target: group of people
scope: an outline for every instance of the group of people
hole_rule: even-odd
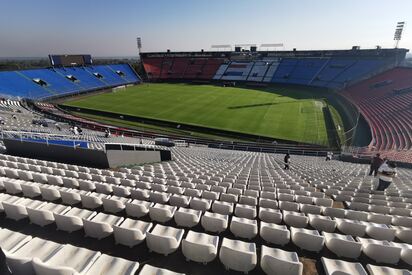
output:
[[[397,171],[396,170],[396,164],[390,161],[386,158],[382,159],[379,153],[371,159],[369,176],[373,175],[376,177],[378,176],[379,181],[377,186],[376,191],[385,191],[389,187],[393,180],[396,176]],[[290,170],[290,155],[288,152],[284,157],[284,170]],[[326,157],[326,161],[330,161],[333,157],[333,153],[328,153]]]
[[[379,182],[376,190],[379,191],[383,191],[387,189],[389,187],[396,175],[396,165],[395,163],[390,161],[386,158],[382,159],[379,153],[373,157],[371,161],[370,168],[369,176],[378,176],[379,180]]]

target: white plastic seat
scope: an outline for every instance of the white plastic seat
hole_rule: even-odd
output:
[[[81,198],[81,202],[84,208],[90,209],[94,209],[98,208],[103,205],[102,198],[106,198],[110,196],[109,195],[98,193],[91,192],[84,194],[80,194]]]
[[[346,262],[347,261],[329,259],[324,257],[321,258],[321,259],[325,272],[326,275],[368,275],[366,271],[360,263]]]
[[[13,231],[6,229],[0,229],[0,246],[2,250],[2,251],[6,251],[10,253],[14,252],[31,240],[32,238],[31,236],[18,232]]]
[[[299,195],[295,195],[295,201],[298,203],[302,204],[306,204],[311,205],[313,202],[313,198],[305,195]],[[296,194],[296,192],[294,193]]]
[[[46,260],[51,256],[57,251],[62,248],[62,245],[54,242],[39,238],[33,238],[28,242],[15,251],[11,252],[4,250],[6,258],[7,264],[14,275],[15,274],[35,274],[34,270],[32,266],[32,261],[35,256],[41,260]]]
[[[412,227],[412,217],[396,216],[392,216],[392,224],[397,226]]]
[[[125,210],[128,216],[140,218],[138,217],[142,217],[148,214],[149,212],[149,207],[154,205],[154,203],[145,201],[135,200],[131,200],[133,201],[126,202],[125,205]]]
[[[395,236],[402,241],[409,244],[412,244],[412,228],[399,226],[390,226],[395,229]]]
[[[228,215],[223,215],[216,213],[209,212],[205,212],[201,218],[201,224],[203,228],[207,231],[211,232],[218,233],[222,232],[226,230],[228,226],[228,222],[229,218]]]
[[[384,224],[369,223],[369,224],[366,228],[366,234],[374,239],[378,240],[382,240],[393,241],[395,237],[395,229],[391,228]]]
[[[332,218],[338,218],[342,219],[345,218],[346,214],[346,210],[345,209],[329,207],[325,207],[323,210],[323,215],[328,216]]]
[[[24,197],[33,198],[37,197],[42,194],[41,193],[40,188],[41,184],[34,182],[24,182],[23,184],[22,182],[20,186]]]
[[[177,207],[156,203],[158,204],[152,205],[154,206],[149,206],[149,213],[151,220],[163,223],[167,222],[172,219],[177,209]]]
[[[126,218],[120,225],[113,225],[113,232],[116,244],[122,244],[126,246],[132,247],[144,241],[146,237],[146,233],[153,227],[152,223],[136,220]]]
[[[197,210],[203,211],[207,211],[210,209],[212,201],[207,199],[202,198],[198,198],[194,197],[190,202],[190,208]]]
[[[412,245],[404,243],[390,242],[390,246],[391,245],[395,247],[401,248],[401,259],[405,262],[410,265],[412,265]]]
[[[323,247],[325,241],[323,236],[321,236],[317,230],[310,230],[308,229],[291,227],[290,232],[291,230],[291,238],[293,243],[302,249],[315,252],[319,252]]]
[[[201,217],[202,212],[199,210],[197,210],[185,208],[180,207],[175,213],[174,215],[174,219],[177,225],[184,227],[192,227],[196,226],[199,222]]]
[[[69,188],[78,188],[79,186],[78,180],[75,178],[69,178],[63,177],[63,186]]]
[[[80,190],[65,188],[67,187],[63,187],[59,190],[62,202],[69,205],[75,205],[81,202],[81,194],[85,195],[89,192]]]
[[[412,272],[406,269],[398,269],[389,267],[372,265],[371,264],[367,264],[366,267],[368,271],[369,275],[381,275],[385,274],[396,275],[411,275],[412,273]]]
[[[26,181],[32,181],[33,179],[32,173],[29,171],[19,170],[18,173],[19,179]]]
[[[9,179],[3,181],[3,185],[5,189],[8,194],[18,194],[22,192],[22,190],[21,186],[20,181]]]
[[[55,221],[54,214],[54,213],[59,214],[63,214],[69,211],[71,207],[63,205],[52,203],[47,203],[35,208],[27,207],[27,210],[30,221],[33,223],[43,227],[54,222]]]
[[[44,174],[36,173],[32,173],[33,179],[34,182],[43,183],[43,184],[47,183],[47,176]]]
[[[126,260],[121,258],[115,257],[105,254],[101,254],[98,258],[87,271],[85,275],[105,274],[109,275],[110,274],[115,274],[134,275],[139,267],[139,263],[137,262]]]
[[[51,175],[47,175],[47,180],[50,185],[62,186],[63,185],[63,181],[61,176]]]
[[[61,198],[60,192],[57,186],[46,186],[44,187],[39,187],[40,189],[41,195],[44,200],[51,201],[55,201]]]
[[[361,221],[351,220],[345,219],[335,218],[337,226],[338,229],[343,233],[348,235],[361,237],[365,235],[366,231],[366,227],[370,224],[369,223]]]
[[[346,219],[354,220],[359,221],[365,221],[365,223],[368,219],[368,212],[360,211],[350,210],[346,210]]]
[[[336,227],[336,221],[331,219],[330,217],[321,215],[308,214],[309,220],[310,225],[314,228],[319,231],[334,232]]]
[[[130,189],[131,197],[132,198],[138,200],[144,201],[149,200],[150,194],[151,193],[150,190],[141,189],[137,188],[133,189]]]
[[[248,219],[252,219],[256,218],[257,214],[257,211],[255,206],[244,205],[240,204],[236,204],[235,211],[235,215],[238,217],[246,218]]]
[[[279,209],[289,211],[299,212],[299,204],[294,202],[286,201],[279,201]]]
[[[255,237],[258,233],[258,225],[256,220],[252,220],[244,218],[240,218],[233,215],[230,226],[230,231],[237,237],[245,238],[247,239],[251,239]]]
[[[191,199],[191,197],[184,195],[174,194],[170,197],[169,202],[169,204],[173,206],[182,207],[188,207],[190,203]]]
[[[322,234],[325,238],[325,246],[331,251],[335,254],[340,257],[357,258],[361,255],[362,245],[361,243],[357,242],[349,235],[344,235],[335,233],[331,233],[323,232]]]
[[[0,193],[0,212],[4,212],[4,208],[3,204],[4,202],[13,203],[21,199],[20,197],[14,196],[8,194],[2,193]]]
[[[283,218],[285,223],[290,226],[303,228],[307,226],[309,221],[309,219],[304,213],[298,212],[288,211],[284,210],[283,213]]]
[[[103,198],[102,199],[103,206],[105,211],[111,213],[117,213],[123,211],[125,208],[125,203],[129,202],[132,200],[127,198],[115,196],[114,195],[109,197]]]
[[[148,247],[150,251],[153,251],[166,256],[171,253],[177,250],[180,245],[184,232],[184,229],[177,229],[173,227],[165,226],[158,224],[154,228],[151,232],[146,232],[146,242]]]
[[[279,192],[278,197],[279,202],[294,202],[294,195],[292,194],[280,193]]]
[[[220,195],[220,193],[212,191],[208,191],[204,190],[202,194],[202,198],[203,198],[214,201],[219,199]]]
[[[224,238],[220,248],[219,257],[220,261],[222,262],[226,269],[230,269],[242,272],[247,273],[255,268],[257,264],[257,258],[256,247],[255,243],[249,243],[241,241]]]
[[[185,238],[182,242],[182,250],[183,254],[186,258],[186,259],[205,264],[212,261],[216,258],[218,249],[219,237],[203,233],[194,232],[190,230]]]
[[[358,242],[362,243],[362,250],[364,254],[378,263],[396,264],[399,260],[401,255],[401,248],[393,246],[387,241],[382,241],[357,237]]]
[[[164,204],[168,202],[171,196],[171,194],[164,192],[153,191],[149,193],[151,194],[150,195],[149,199],[151,202]]]
[[[274,209],[278,209],[278,204],[276,200],[274,200],[266,198],[259,198],[259,206],[261,207]]]
[[[124,218],[116,216],[103,213],[99,213],[91,219],[83,219],[83,225],[86,236],[98,239],[102,239],[112,234],[114,225],[119,225],[123,222]]]
[[[260,224],[260,235],[266,242],[275,244],[283,246],[289,243],[290,239],[290,232],[285,225],[279,225],[272,223],[268,223],[261,221]]]
[[[133,190],[129,187],[121,186],[112,185],[113,193],[113,195],[121,197],[127,197],[131,196],[131,190]]]
[[[36,257],[33,260],[33,266],[36,274],[57,274],[61,275],[70,274],[78,274],[76,273],[84,274],[94,263],[98,259],[101,254],[100,252],[90,250],[85,248],[77,247],[67,244],[66,244],[51,257],[44,261]]]
[[[94,190],[98,193],[109,194],[113,193],[113,189],[111,184],[107,183],[102,183],[96,182],[95,185],[96,189]]]
[[[75,208],[72,208],[67,212],[63,214],[53,213],[56,224],[58,229],[64,231],[71,233],[71,232],[82,229],[83,227],[83,221],[84,219],[89,220],[93,218],[97,213],[86,209],[84,209],[73,207]]]
[[[297,253],[293,252],[290,252],[275,248],[271,248],[264,245],[262,245],[261,250],[261,262],[260,264],[262,269],[265,273],[269,275],[273,274],[292,275],[302,275],[303,271],[303,264],[299,260]]]
[[[300,204],[300,211],[303,213],[307,214],[311,214],[320,215],[322,211],[322,207],[320,206],[313,205],[307,204]]]
[[[248,196],[242,195],[241,195],[239,199],[239,203],[242,204],[252,206],[257,206],[258,202],[257,198],[255,197]]]
[[[389,225],[391,224],[392,216],[390,215],[374,213],[368,213],[368,218],[366,219],[370,222],[376,223]]]
[[[272,200],[276,200],[276,194],[275,192],[263,191],[262,191],[260,195],[260,198],[263,198]]]
[[[223,215],[232,215],[234,207],[233,203],[226,202],[222,201],[214,201],[212,207],[212,211]]]
[[[21,198],[13,202],[11,202],[3,201],[2,203],[6,217],[17,221],[28,217],[27,207],[29,207],[33,209],[36,209],[46,203],[44,202],[25,198]]]
[[[91,181],[92,180],[79,179],[78,181],[79,185],[79,189],[81,190],[88,191],[95,191],[96,189],[95,182]]]
[[[220,201],[223,201],[231,203],[237,203],[238,201],[238,195],[234,194],[226,193],[222,193],[220,197]]]
[[[265,222],[272,223],[280,224],[282,221],[283,216],[281,211],[277,209],[273,209],[269,208],[259,207],[259,218],[260,220]]]
[[[201,190],[199,190],[191,188],[186,188],[185,192],[184,190],[184,195],[192,197],[200,197],[203,191]]]

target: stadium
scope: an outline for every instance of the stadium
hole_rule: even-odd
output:
[[[24,67],[20,61],[0,69],[0,274],[66,275],[71,274],[139,274],[143,275],[206,274],[351,274],[355,275],[412,274],[412,66],[409,60],[409,49],[399,47],[406,22],[397,22],[393,47],[314,49],[286,49],[279,43],[214,45],[208,50],[174,50],[152,51],[143,49],[141,36],[137,37],[137,58],[112,61],[70,51],[60,54],[49,53],[46,65]]]

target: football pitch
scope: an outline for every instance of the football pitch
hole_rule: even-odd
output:
[[[258,88],[236,87],[225,87],[210,85],[176,84],[163,84],[149,83],[121,89],[111,93],[106,93],[75,98],[65,102],[65,105],[154,119],[178,123],[205,127],[279,139],[324,145],[328,144],[327,130],[323,108],[326,103],[316,92],[301,88],[282,88],[272,87]]]

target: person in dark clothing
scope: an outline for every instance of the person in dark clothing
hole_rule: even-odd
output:
[[[372,174],[376,177],[378,172],[379,167],[384,163],[383,159],[381,158],[379,153],[377,153],[375,157],[372,158],[370,168],[369,176],[373,175]]]
[[[289,170],[290,168],[290,157],[289,153],[287,153],[284,158],[284,165],[285,165],[284,169],[287,170],[285,169]]]

